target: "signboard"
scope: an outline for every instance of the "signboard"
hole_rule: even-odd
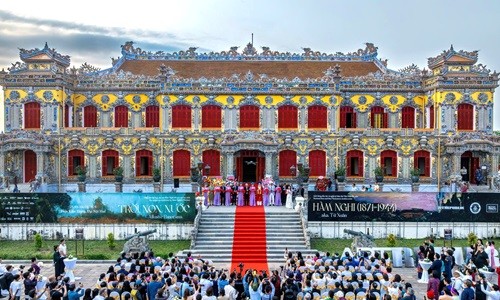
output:
[[[40,223],[132,223],[180,222],[192,222],[196,216],[195,199],[195,193],[28,193],[16,193],[8,194],[0,194],[0,222],[5,223],[27,222]]]
[[[452,229],[444,229],[444,240],[451,241],[452,239]]]
[[[452,193],[448,194],[440,193],[414,193],[386,192],[379,193],[367,192],[323,192],[316,191],[309,192],[308,211],[308,221],[362,221],[415,222],[500,222],[500,215],[498,211],[498,194],[492,193]]]

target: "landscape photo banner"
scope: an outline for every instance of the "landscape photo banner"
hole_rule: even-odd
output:
[[[500,222],[498,193],[436,193],[418,192],[414,193],[392,192],[325,192],[313,191],[308,193],[308,221],[376,221],[399,222]]]
[[[193,222],[196,215],[195,198],[195,193],[5,193],[0,195],[0,223],[17,223],[21,222],[42,223],[145,223],[170,222]]]

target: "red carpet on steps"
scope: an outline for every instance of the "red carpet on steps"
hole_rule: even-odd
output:
[[[244,268],[243,272],[248,269],[256,269],[259,273],[264,269],[269,275],[267,257],[266,232],[266,224],[265,211],[263,206],[257,206],[253,207],[247,206],[242,206],[240,207],[236,207],[233,244],[232,253],[232,258],[231,271],[235,269],[239,272],[239,264],[244,263]]]

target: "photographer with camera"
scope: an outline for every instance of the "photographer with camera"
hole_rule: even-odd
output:
[[[50,292],[49,292],[51,300],[61,300],[67,296],[67,288],[65,284],[61,281],[55,281],[50,284]]]

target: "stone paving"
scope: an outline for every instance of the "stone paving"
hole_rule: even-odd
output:
[[[85,288],[94,287],[100,274],[104,273],[108,270],[109,266],[114,265],[114,261],[79,261],[74,271],[75,277],[81,277],[81,279],[76,281],[82,282]],[[426,284],[419,283],[417,280],[417,274],[415,268],[394,268],[393,274],[400,274],[405,281],[411,283],[415,290],[417,299],[423,299],[426,289]],[[42,269],[42,274],[46,276],[54,274],[54,269],[50,261],[44,261],[44,265]],[[4,264],[11,264],[16,267],[20,265],[20,264],[29,265],[29,261],[4,261]],[[269,270],[279,269],[279,265],[271,265]],[[217,268],[229,268],[229,265],[216,265]],[[497,278],[495,274],[491,281],[496,282]]]

